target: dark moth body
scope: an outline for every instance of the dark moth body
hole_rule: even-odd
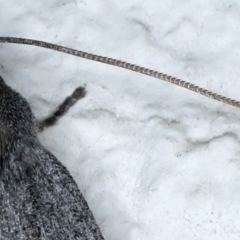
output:
[[[0,76],[0,239],[51,239],[58,240],[65,239],[98,240],[104,239],[85,200],[73,179],[65,167],[49,152],[41,145],[37,137],[38,123],[33,115],[29,105],[23,97],[5,84],[4,80]]]

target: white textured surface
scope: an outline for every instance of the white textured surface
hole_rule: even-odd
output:
[[[78,86],[85,84],[88,92],[87,97],[75,105],[67,115],[55,127],[47,129],[40,137],[42,143],[56,155],[68,168],[74,177],[88,202],[106,239],[111,240],[226,239],[240,239],[240,110],[223,104],[165,82],[125,70],[34,47],[0,44],[1,74],[6,81],[24,95],[30,103],[37,117],[41,119],[55,109],[58,104]],[[60,44],[82,50],[135,63],[179,77],[218,93],[239,99],[240,77],[240,5],[238,1],[187,1],[171,0],[157,1],[153,0],[143,1],[130,0],[126,1],[102,1],[85,0],[66,1],[62,0],[42,1],[1,0],[0,5],[0,35],[31,38]]]

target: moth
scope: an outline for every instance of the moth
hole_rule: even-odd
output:
[[[67,98],[51,116],[40,123],[35,119],[28,103],[21,95],[12,89],[0,77],[0,201],[1,207],[0,224],[0,239],[89,239],[91,240],[104,239],[98,226],[86,202],[76,184],[67,170],[53,155],[42,146],[37,137],[37,132],[42,130],[47,127],[53,125],[77,100],[82,98],[85,94],[85,89],[81,87],[75,90],[71,97]],[[0,43],[12,43],[30,45],[46,48],[111,65],[127,69],[172,83],[211,98],[236,107],[240,107],[240,102],[230,98],[222,96],[185,81],[160,72],[143,67],[130,63],[77,50],[54,44],[36,40],[10,37],[0,37]]]
[[[11,239],[15,240],[24,239],[59,239],[100,240],[104,239],[100,230],[88,205],[75,182],[68,171],[56,158],[56,157],[43,147],[39,141],[37,135],[38,131],[42,130],[46,127],[53,125],[76,101],[84,97],[86,93],[85,88],[81,87],[77,88],[58,108],[53,115],[39,123],[34,116],[28,102],[21,95],[6,84],[2,77],[0,77],[0,239]]]

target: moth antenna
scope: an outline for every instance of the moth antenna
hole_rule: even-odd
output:
[[[36,46],[54,50],[72,55],[83,58],[115,66],[126,69],[146,75],[159,79],[163,80],[195,92],[205,96],[222,102],[232,106],[240,108],[240,101],[235,100],[215,93],[208,90],[200,87],[191,83],[160,72],[147,68],[123,61],[111,58],[101,56],[81,51],[66,47],[59,45],[41,41],[29,39],[10,37],[0,37],[0,42],[5,43],[9,43],[22,44]]]

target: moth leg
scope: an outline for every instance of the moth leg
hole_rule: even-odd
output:
[[[79,87],[75,89],[73,93],[64,100],[59,106],[56,111],[53,112],[50,116],[43,120],[38,123],[38,126],[39,132],[43,131],[45,128],[50,127],[56,124],[59,119],[60,118],[65,114],[66,114],[69,109],[79,100],[86,96],[86,92],[84,87]]]

